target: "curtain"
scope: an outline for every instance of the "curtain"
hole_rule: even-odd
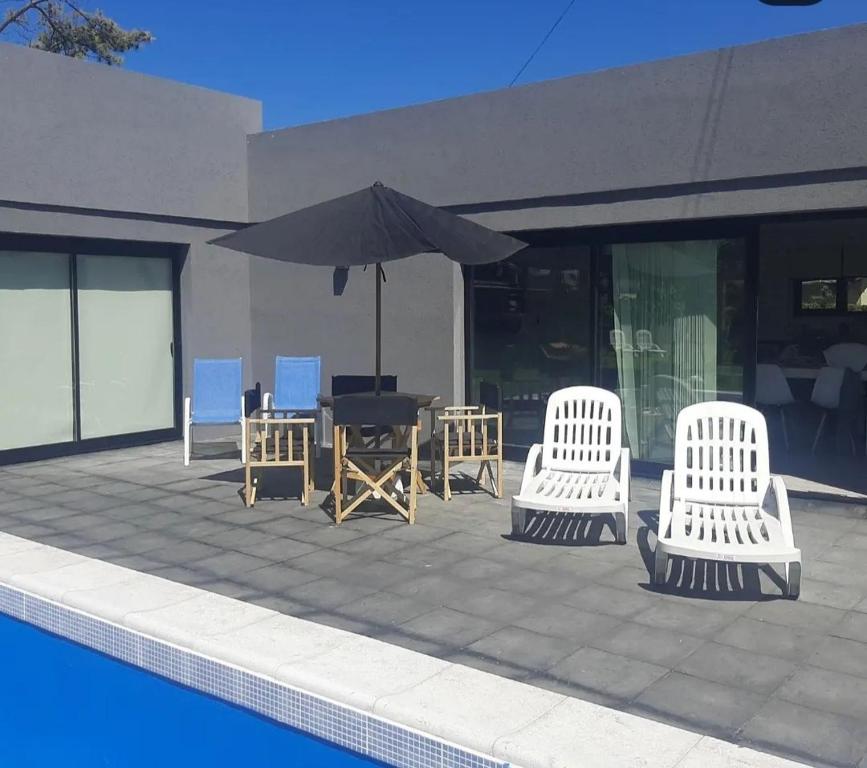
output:
[[[612,246],[612,296],[614,323],[611,343],[615,351],[620,396],[623,403],[626,438],[635,459],[671,461],[676,415],[684,407],[695,402],[715,399],[717,386],[717,279],[718,241],[685,241],[681,242],[620,244]]]

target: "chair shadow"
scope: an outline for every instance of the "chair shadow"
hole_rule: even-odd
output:
[[[477,483],[475,477],[462,472],[458,472],[449,475],[449,484],[452,497],[469,497],[479,495],[485,495],[492,498],[497,498],[490,488],[487,476],[483,476],[481,481]],[[444,484],[441,478],[433,479],[427,471],[425,476],[430,492],[444,500]]]
[[[785,580],[768,565],[743,564],[670,556],[668,573],[665,584],[656,585],[651,582],[655,558],[655,548],[651,548],[650,532],[656,537],[658,529],[658,510],[640,510],[637,515],[644,525],[638,530],[637,541],[642,560],[648,576],[647,583],[637,585],[648,591],[712,601],[767,601],[784,598]],[[781,590],[777,595],[763,593],[760,577],[762,573]]]
[[[550,546],[585,547],[614,545],[616,530],[613,516],[603,515],[584,515],[559,512],[537,511],[528,513],[528,520],[523,534],[517,535],[511,533],[501,535],[506,540],[527,542]],[[602,535],[607,527],[610,533],[603,539]]]

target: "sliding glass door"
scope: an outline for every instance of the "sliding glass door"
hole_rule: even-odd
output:
[[[174,423],[174,399],[172,263],[169,259],[95,255],[77,255],[77,267],[81,434],[83,439],[171,428]]]
[[[70,258],[66,254],[0,251],[0,451],[28,446],[72,441],[74,432],[74,412],[70,277]]]
[[[672,460],[676,415],[681,409],[694,403],[720,399],[741,401],[743,395],[744,247],[740,240],[697,240],[691,241],[622,243],[604,247],[600,264],[607,274],[607,295],[601,298],[600,379],[604,386],[617,392],[623,404],[625,439],[635,459],[666,464]]]
[[[469,275],[469,397],[476,401],[484,383],[496,384],[501,397],[506,445],[526,447],[541,439],[547,398],[552,391],[566,386],[592,384],[618,393],[623,405],[624,443],[637,461],[668,465],[673,459],[676,414],[686,405],[709,400],[743,400],[744,365],[750,345],[745,286],[745,239],[617,240],[601,229],[586,236],[588,244],[571,244],[584,234],[577,231],[538,233],[540,241],[506,262],[474,268]]]
[[[45,454],[45,448],[58,448],[92,440],[175,430],[175,313],[173,261],[169,256],[136,256],[0,250],[0,461]]]
[[[475,268],[472,277],[473,322],[471,384],[473,397],[477,397],[483,384],[494,384],[499,391],[504,417],[504,440],[507,445],[524,447],[541,440],[548,394],[569,384],[590,383],[593,377],[590,254],[586,247],[539,247],[526,249],[513,259]]]

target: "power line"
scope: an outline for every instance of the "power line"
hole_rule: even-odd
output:
[[[545,35],[541,41],[511,80],[508,87],[511,88],[540,51],[574,4],[575,0],[570,0],[567,5]]]

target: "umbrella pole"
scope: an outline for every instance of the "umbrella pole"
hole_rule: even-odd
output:
[[[376,276],[375,309],[376,314],[375,327],[375,395],[381,395],[381,340],[382,288],[381,284],[382,270],[381,265],[378,261],[375,268]]]

